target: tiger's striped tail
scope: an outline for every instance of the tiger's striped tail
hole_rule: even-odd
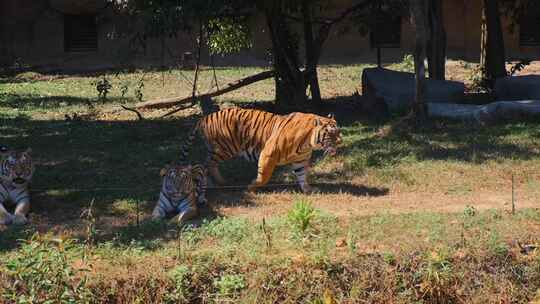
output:
[[[211,98],[205,95],[200,101],[201,110],[204,117],[199,120],[190,132],[188,138],[184,143],[181,148],[181,152],[180,163],[187,164],[187,159],[189,154],[189,150],[192,145],[200,124],[201,120],[205,117],[213,113],[220,111],[219,105]]]
[[[199,126],[199,121],[192,129],[189,134],[187,138],[184,142],[181,147],[180,158],[180,163],[183,164],[187,164],[188,162],[189,150],[191,147],[198,130]]]

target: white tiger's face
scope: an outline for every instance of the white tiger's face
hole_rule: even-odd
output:
[[[0,171],[2,178],[11,182],[16,186],[23,186],[27,184],[31,181],[34,171],[33,161],[31,155],[31,148],[25,151],[20,153],[13,151],[6,152],[3,158],[1,165]]]
[[[169,197],[178,198],[184,195],[182,194],[189,193],[192,189],[194,184],[191,177],[191,166],[169,166],[161,170],[160,174],[163,178],[163,186],[166,192]]]

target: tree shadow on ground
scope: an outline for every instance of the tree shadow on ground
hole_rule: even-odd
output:
[[[94,106],[106,104],[115,104],[124,102],[128,99],[117,97],[109,97],[104,100],[98,100],[95,98],[88,98],[69,96],[47,96],[28,94],[24,94],[0,93],[0,104],[2,107],[6,107],[14,109],[29,109],[38,108],[44,110],[50,110],[68,106]]]

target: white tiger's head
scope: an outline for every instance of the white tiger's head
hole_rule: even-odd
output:
[[[331,113],[328,117],[322,117],[320,116],[315,119],[315,128],[312,139],[313,145],[322,149],[326,155],[334,156],[337,152],[337,148],[342,142],[340,130],[334,117]]]
[[[7,180],[16,186],[24,186],[28,184],[31,180],[34,172],[34,167],[31,155],[31,149],[28,149],[22,152],[10,151],[3,149],[2,154],[2,160],[0,170],[0,174],[3,180]]]
[[[190,193],[194,191],[196,187],[196,182],[193,177],[193,172],[192,174],[193,167],[190,165],[185,166],[181,165],[170,165],[160,170],[160,174],[163,178],[163,189],[167,195],[173,198],[180,198],[184,196],[184,194]]]

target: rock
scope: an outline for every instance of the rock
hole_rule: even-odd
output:
[[[494,92],[498,100],[540,100],[540,75],[529,75],[525,76],[512,76],[496,79],[495,85]]]
[[[362,77],[362,86],[364,98],[364,109],[368,111],[370,107],[375,107],[379,103],[383,102],[390,112],[403,111],[408,109],[414,101],[415,91],[415,77],[413,73],[394,71],[382,68],[369,68],[363,70]],[[462,82],[431,80],[427,80],[426,85],[426,102],[437,103],[454,103],[464,99],[465,86]]]

